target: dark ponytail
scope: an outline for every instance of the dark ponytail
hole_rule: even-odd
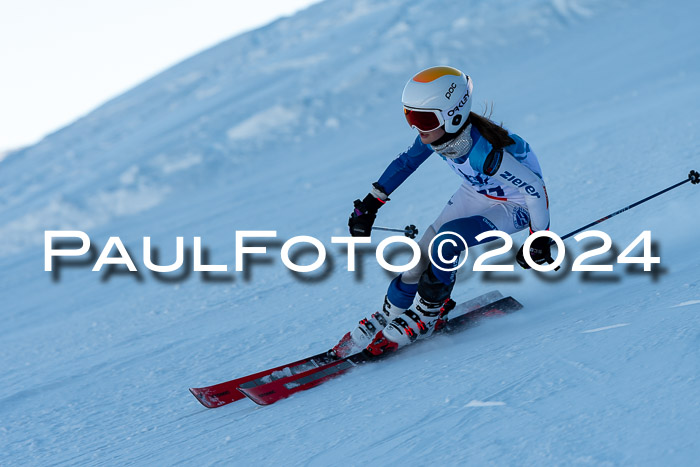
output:
[[[500,149],[516,143],[509,135],[508,131],[489,119],[470,111],[468,122],[472,124],[487,141],[492,145],[494,149]]]

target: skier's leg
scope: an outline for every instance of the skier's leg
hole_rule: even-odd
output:
[[[430,264],[428,253],[429,244],[436,235],[436,230],[432,224],[425,231],[421,238],[417,243],[421,253],[419,262],[416,266],[409,270],[404,272],[400,275],[400,285],[402,290],[412,287],[413,294],[409,297],[408,295],[403,296],[395,294],[392,288],[399,284],[392,281],[386,294],[392,299],[398,300],[394,304],[405,309],[409,307],[413,300],[418,282],[423,272],[427,269]],[[403,297],[404,301],[400,302]]]
[[[353,341],[361,349],[367,346],[377,333],[383,329],[391,320],[405,311],[413,302],[418,286],[417,284],[406,284],[401,281],[401,274],[391,281],[388,290],[387,295],[385,295],[383,305],[381,310],[360,321],[357,327],[350,333]]]
[[[455,282],[456,271],[451,271],[456,265],[465,247],[461,239],[454,234],[462,237],[470,247],[478,244],[475,237],[484,232],[492,230],[501,230],[509,234],[522,229],[529,220],[526,210],[523,218],[523,208],[513,203],[496,203],[485,209],[481,215],[475,215],[446,222],[438,229],[438,235],[454,241],[445,243],[442,248],[442,255],[437,254],[441,242],[434,242],[431,252],[432,263],[420,277],[417,289],[417,294],[411,307],[391,322],[366,348],[370,353],[379,354],[389,349],[394,349],[430,335],[444,312]],[[485,241],[492,241],[492,237]]]
[[[451,220],[442,225],[438,231],[439,239],[434,242],[430,251],[431,269],[440,282],[447,284],[454,283],[457,270],[451,271],[457,266],[460,256],[464,251],[466,246],[472,247],[480,243],[474,238],[485,231],[498,230],[496,226],[486,215],[477,215],[464,218]],[[481,243],[492,241],[496,237],[492,237]],[[465,240],[467,245],[464,245]]]
[[[433,224],[427,228],[417,243],[421,252],[419,263],[411,269],[403,273],[396,279],[390,283],[387,293],[388,301],[398,309],[407,310],[413,302],[421,277],[430,265],[428,248],[441,225],[451,220],[468,216],[488,207],[488,204],[481,204],[481,196],[474,199],[465,199],[473,197],[472,190],[465,185],[461,185],[459,189],[455,192]]]
[[[420,277],[430,264],[428,257],[428,247],[435,234],[434,226],[430,226],[418,242],[421,252],[421,256],[418,265],[394,278],[389,284],[381,310],[361,320],[355,328],[346,334],[332,350],[336,356],[343,357],[361,350],[371,343],[376,334],[395,318],[407,310],[414,301]]]
[[[439,239],[433,243],[432,249],[429,253],[433,271],[435,276],[445,283],[453,282],[456,271],[452,272],[443,270],[454,268],[458,262],[459,256],[465,249],[464,243],[457,235],[461,236],[469,247],[495,240],[498,237],[490,237],[482,242],[477,242],[475,237],[484,232],[495,230],[501,231],[507,234],[512,234],[524,229],[529,225],[530,217],[526,208],[513,202],[492,202],[478,213],[459,218],[447,219],[436,228]],[[433,227],[441,220],[437,220]]]
[[[362,319],[354,329],[344,335],[339,342],[331,351],[338,357],[342,358],[360,351],[370,343],[377,333],[381,331],[387,324],[406,310],[413,301],[418,285],[409,285],[401,283],[401,276],[396,276],[390,285],[388,294],[384,298],[382,309],[374,313],[368,318]],[[403,308],[399,308],[390,301],[389,294],[393,294],[394,302],[409,303]]]
[[[439,231],[444,232],[443,226],[453,221],[463,221],[447,226],[469,238],[475,244],[473,237],[484,231],[496,229],[511,233],[524,227],[514,228],[514,203],[504,203],[491,200],[475,192],[470,185],[461,185],[448,202],[436,220],[425,232],[418,242],[421,252],[419,264],[395,278],[389,285],[381,310],[360,321],[354,330],[347,333],[333,349],[337,356],[346,356],[368,346],[381,330],[396,318],[402,316],[407,310],[411,312],[410,316],[418,316],[409,309],[413,303],[413,309],[421,310],[427,318],[430,314],[439,313],[450,294],[454,283],[454,274],[448,279],[438,270],[431,268],[428,249],[430,243]],[[447,250],[443,249],[443,257],[450,258]],[[433,327],[434,320],[427,319]],[[490,218],[494,224],[488,224]],[[470,221],[464,220],[473,217]],[[416,327],[421,323],[415,323]]]
[[[375,313],[359,322],[356,328],[346,334],[332,350],[338,356],[345,356],[364,348],[371,343],[373,338],[392,320],[403,313],[413,304],[421,277],[430,265],[428,250],[429,244],[435,236],[439,227],[447,221],[465,216],[487,207],[489,204],[483,204],[482,197],[478,195],[474,198],[473,191],[467,185],[461,185],[445,206],[436,220],[423,234],[418,242],[421,253],[419,263],[410,270],[403,273],[390,282],[381,311]],[[475,199],[466,199],[470,197]]]

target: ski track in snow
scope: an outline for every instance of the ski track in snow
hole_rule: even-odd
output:
[[[486,407],[505,406],[506,404],[505,402],[493,401],[483,401],[473,400],[464,406],[467,407]]]
[[[673,306],[674,308],[677,307],[682,307],[689,306],[693,305],[700,304],[700,300],[691,300],[689,301],[683,302],[679,304]]]
[[[582,333],[593,333],[608,330],[627,326],[631,324],[632,323],[619,323],[621,324],[617,324],[598,328],[582,331]]]
[[[353,325],[380,306],[390,277],[366,256],[361,280],[345,270],[347,259],[329,239],[344,234],[353,199],[364,196],[386,165],[416,137],[401,115],[400,96],[405,80],[422,67],[448,63],[464,69],[474,78],[474,110],[481,113],[483,102],[495,102],[494,117],[529,142],[540,159],[550,200],[553,231],[562,234],[685,178],[689,169],[700,169],[694,148],[700,147],[700,43],[698,2],[555,1],[541,0],[437,3],[430,0],[329,1],[221,44],[160,74],[31,147],[14,150],[0,165],[0,465],[107,464],[335,465],[339,462],[408,465],[693,465],[700,456],[698,434],[698,299],[700,284],[697,249],[699,187],[687,184],[600,225],[620,252],[645,229],[658,244],[663,270],[654,278],[615,263],[613,273],[553,274],[543,280],[529,270],[487,277],[461,270],[453,296],[460,302],[495,288],[522,301],[525,309],[454,336],[439,336],[388,361],[365,365],[323,385],[263,409],[245,400],[218,409],[204,410],[186,388],[210,385],[327,350]],[[309,234],[322,240],[334,262],[319,280],[300,281],[282,266],[276,244],[245,275],[235,272],[235,230],[278,230],[278,240]],[[377,225],[428,227],[461,182],[435,155],[399,188],[379,214]],[[98,253],[110,236],[120,235],[142,275],[90,271],[94,261],[61,268],[58,282],[43,270],[43,231],[58,229],[87,231]],[[178,280],[153,276],[141,263],[144,235],[159,251],[158,265],[175,261],[175,236],[184,236],[191,268],[192,237],[201,236],[210,264],[228,264],[228,273],[190,274]],[[567,260],[582,252],[582,245],[567,241]],[[514,236],[516,248],[526,239],[524,233]],[[581,332],[590,325],[618,323]],[[599,332],[625,326],[624,332]]]

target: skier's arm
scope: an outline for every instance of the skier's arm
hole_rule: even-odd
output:
[[[387,197],[433,153],[432,149],[420,141],[418,136],[412,145],[391,162],[378,181],[373,184],[372,191],[361,201],[355,200],[353,209],[348,222],[349,230],[352,236],[369,236],[378,210],[389,198]]]
[[[505,150],[492,151],[485,157],[470,158],[470,163],[474,169],[492,177],[498,177],[499,182],[503,184],[511,184],[519,189],[525,198],[530,216],[530,227],[532,231],[548,230],[550,223],[547,192],[543,181],[539,176],[526,166],[520,163],[515,157]]]
[[[429,146],[421,142],[418,136],[413,144],[405,151],[392,161],[376,183],[374,193],[377,188],[381,191],[374,194],[381,198],[384,202],[391,193],[407,179],[432,153],[433,151]]]

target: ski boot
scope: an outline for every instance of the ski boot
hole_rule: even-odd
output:
[[[444,304],[445,305],[441,308],[441,312],[435,326],[434,332],[439,332],[447,326],[448,318],[448,314],[451,310],[455,308],[456,302],[451,299],[447,299]]]
[[[359,352],[372,342],[373,338],[395,317],[406,311],[391,304],[387,296],[385,296],[384,302],[382,310],[373,314],[368,318],[362,319],[354,330],[345,334],[341,340],[329,352],[333,356],[340,358]]]
[[[430,302],[417,295],[412,307],[394,319],[381,331],[375,335],[371,343],[363,351],[371,356],[376,357],[385,353],[394,351],[417,340],[430,336],[436,329],[440,330],[446,325],[448,312],[455,307],[455,302],[448,298],[444,301]]]

